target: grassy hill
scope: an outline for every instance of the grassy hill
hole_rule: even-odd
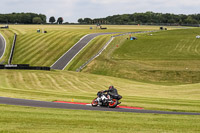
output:
[[[200,31],[199,27],[194,29],[183,29],[167,31],[163,31],[150,34],[141,34],[131,35],[139,38],[135,41],[127,40],[128,36],[129,35],[116,38],[103,53],[103,54],[91,63],[88,66],[83,72],[87,72],[95,74],[107,75],[112,76],[123,78],[148,82],[160,82],[183,83],[198,83],[200,80],[200,68],[199,70],[200,62],[200,40],[195,38]],[[120,47],[115,47],[118,45]]]
[[[98,29],[93,25],[38,25],[10,25],[8,30],[7,31],[14,33],[17,33],[18,36],[15,51],[14,53],[13,64],[29,64],[35,66],[50,66],[63,54],[77,42],[81,39],[80,38],[87,34],[103,32],[124,32],[140,30],[147,30],[158,29],[158,27],[151,26],[147,27],[129,26],[108,26],[108,30],[102,30]],[[47,34],[37,33],[37,29],[40,29],[42,31],[46,30],[48,32]],[[88,28],[93,27],[92,31]],[[11,35],[8,36],[11,37]]]

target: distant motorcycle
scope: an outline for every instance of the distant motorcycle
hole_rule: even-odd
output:
[[[102,94],[101,98],[97,97],[92,101],[91,105],[94,107],[99,106],[97,105],[111,108],[115,108],[118,104],[122,103],[118,101],[123,97],[119,95]]]

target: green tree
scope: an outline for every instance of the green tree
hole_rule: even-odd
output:
[[[93,21],[92,20],[91,18],[84,18],[84,23],[89,24]]]
[[[32,22],[34,23],[32,24],[41,24],[43,22],[41,18],[39,17],[34,17]]]
[[[79,18],[78,21],[78,23],[82,24],[83,23],[83,19],[81,18]]]
[[[52,16],[49,18],[49,22],[52,24],[56,21],[54,16]]]
[[[33,18],[37,17],[41,18],[42,22],[39,22],[40,23],[46,23],[46,16],[42,14],[39,14],[39,15],[35,13],[25,13],[21,12],[23,13],[16,13],[4,14],[0,14],[0,23],[13,23],[28,24],[32,24],[33,22]],[[38,22],[34,22],[37,23],[38,23]]]
[[[192,16],[188,16],[186,20],[185,20],[187,24],[198,24],[198,21],[192,18]]]
[[[46,23],[46,16],[42,14],[39,14],[39,16],[42,20],[42,23]]]
[[[57,21],[58,24],[62,24],[63,22],[63,18],[61,17],[59,17]]]

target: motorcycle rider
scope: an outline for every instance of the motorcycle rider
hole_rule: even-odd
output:
[[[107,91],[108,94],[112,96],[114,95],[118,95],[118,92],[116,88],[113,87],[115,86],[110,86],[108,90]]]
[[[104,90],[103,92],[103,90],[98,92],[97,95],[98,96],[97,100],[100,105],[102,105],[102,102],[104,102],[109,99],[107,97],[108,94],[112,96],[117,95],[118,95],[118,92],[116,88],[113,87],[115,86],[109,86],[109,89],[108,90]],[[107,93],[107,94],[104,93],[108,92]]]

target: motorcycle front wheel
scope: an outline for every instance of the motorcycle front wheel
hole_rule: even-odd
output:
[[[112,99],[112,102],[109,103],[109,108],[115,108],[118,104],[118,100],[116,99]]]
[[[94,107],[96,107],[98,105],[98,101],[96,99],[98,98],[96,98],[92,101],[91,105]]]

